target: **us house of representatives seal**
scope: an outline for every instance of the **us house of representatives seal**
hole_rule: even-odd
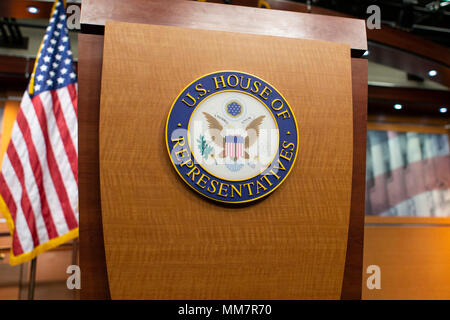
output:
[[[281,93],[266,81],[253,75],[238,71],[219,71],[198,78],[185,87],[173,102],[167,120],[165,133],[167,149],[173,166],[182,179],[193,189],[204,196],[217,201],[231,203],[241,203],[253,201],[269,194],[281,185],[291,171],[297,157],[299,136],[296,119],[288,103]]]

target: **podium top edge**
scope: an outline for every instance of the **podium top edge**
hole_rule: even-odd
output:
[[[184,27],[219,31],[223,31],[303,39],[328,41],[348,44],[352,50],[352,56],[359,56],[367,50],[367,42],[365,20],[358,19],[267,9],[256,8],[194,1],[178,0],[168,2],[164,0],[130,0],[126,1],[118,0],[84,0],[81,13],[81,33],[96,34],[103,34],[106,21],[112,20],[126,22]]]

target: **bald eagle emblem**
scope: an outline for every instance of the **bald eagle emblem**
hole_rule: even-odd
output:
[[[222,134],[223,131],[226,131],[220,121],[210,114],[206,112],[202,112],[208,124],[208,131],[215,146],[217,146],[221,151],[218,156],[222,158],[229,158],[236,163],[240,159],[250,159],[249,149],[258,139],[260,131],[260,127],[265,117],[264,115],[258,117],[254,119],[246,126],[240,130],[242,134],[227,135]]]
[[[299,138],[296,120],[290,105],[278,90],[268,82],[254,75],[239,71],[226,70],[211,73],[198,78],[186,86],[173,101],[167,120],[165,134],[167,150],[173,166],[184,182],[197,192],[210,199],[228,203],[242,203],[259,199],[269,194],[283,182],[291,170],[297,155]]]

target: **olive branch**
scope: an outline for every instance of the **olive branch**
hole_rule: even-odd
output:
[[[205,138],[204,135],[200,135],[200,136],[197,140],[198,144],[198,148],[202,156],[205,160],[207,160],[209,155],[214,151],[213,147],[211,146],[207,143]]]

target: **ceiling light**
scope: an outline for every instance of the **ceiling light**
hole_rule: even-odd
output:
[[[394,107],[394,109],[399,110],[403,109],[402,108],[402,105],[400,104],[395,104]]]
[[[428,73],[429,76],[432,77],[436,76],[437,75],[437,71],[435,70],[430,70]]]
[[[36,14],[40,11],[39,10],[37,7],[33,6],[28,6],[27,9],[28,12],[32,14]]]
[[[442,107],[438,110],[442,113],[446,113],[447,112],[447,108],[446,107]]]

